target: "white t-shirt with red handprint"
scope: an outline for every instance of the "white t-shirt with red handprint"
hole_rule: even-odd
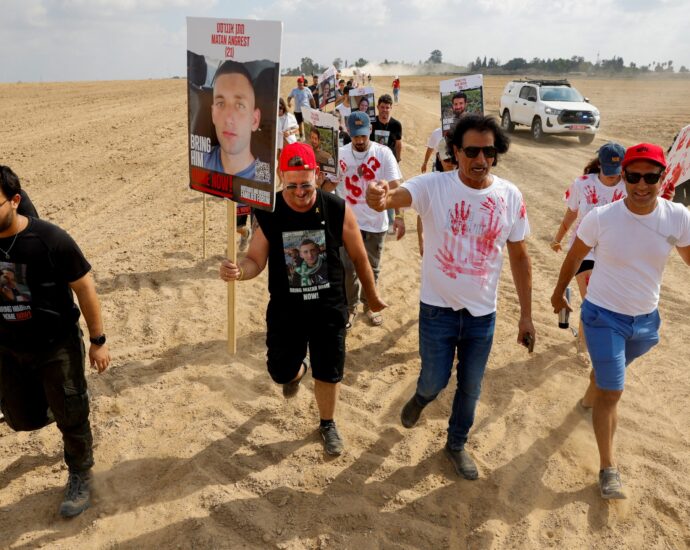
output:
[[[424,251],[422,267],[421,301],[430,305],[458,310],[466,307],[473,316],[486,315],[496,310],[497,298],[497,287],[503,260],[502,252],[506,241],[517,242],[524,240],[530,232],[522,194],[514,184],[495,175],[489,187],[479,190],[466,186],[460,179],[458,171],[427,173],[410,179],[402,185],[412,195],[412,206],[422,218],[424,230]]]
[[[386,211],[379,213],[366,205],[366,189],[370,182],[374,181],[385,180],[389,181],[402,179],[398,164],[393,154],[388,147],[371,141],[368,151],[364,153],[353,152],[352,143],[339,148],[339,180],[336,190],[336,194],[345,199],[352,209],[356,217],[360,230],[377,233],[387,231],[389,223]]]
[[[588,174],[579,177],[569,186],[564,195],[564,201],[569,209],[574,212],[578,212],[578,217],[571,231],[569,242],[569,248],[571,247],[575,239],[577,231],[582,220],[587,213],[593,209],[619,200],[627,196],[625,185],[622,179],[614,186],[606,186],[599,179],[598,174]],[[590,251],[584,260],[594,260],[594,252]]]

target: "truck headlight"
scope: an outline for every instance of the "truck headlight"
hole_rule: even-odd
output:
[[[549,107],[546,107],[545,110],[545,114],[550,115],[558,116],[559,115],[562,113],[562,109],[557,109]]]

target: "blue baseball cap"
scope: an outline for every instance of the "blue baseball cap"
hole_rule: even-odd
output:
[[[360,111],[354,111],[349,116],[347,122],[350,136],[353,137],[371,134],[370,121],[369,115],[367,113]]]
[[[608,142],[601,147],[598,151],[598,157],[601,167],[601,171],[604,176],[612,176],[619,175],[622,170],[622,163],[625,156],[625,148],[621,145],[615,142]]]

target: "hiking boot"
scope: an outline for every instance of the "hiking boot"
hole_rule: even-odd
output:
[[[464,448],[457,450],[452,450],[446,444],[445,451],[459,476],[469,480],[476,480],[478,477],[478,471],[476,465],[471,457]]]
[[[59,508],[60,515],[66,518],[77,516],[89,507],[91,503],[90,497],[91,471],[87,470],[82,472],[70,472],[69,475],[64,499]]]
[[[304,365],[304,371],[301,377],[296,380],[283,384],[283,394],[285,398],[289,398],[294,397],[297,393],[299,389],[301,381],[303,380],[310,366],[309,358],[305,357],[302,364]]]
[[[599,484],[601,497],[604,499],[623,499],[627,498],[623,492],[621,478],[618,470],[615,466],[602,469],[599,473]]]
[[[419,404],[415,394],[404,406],[401,412],[401,422],[403,426],[409,429],[415,426],[419,419],[424,406]]]
[[[324,448],[326,453],[331,456],[338,456],[343,452],[344,444],[342,439],[336,427],[335,423],[331,423],[327,425],[319,427],[319,431],[324,441]]]

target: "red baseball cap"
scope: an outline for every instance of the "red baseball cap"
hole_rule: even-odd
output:
[[[299,142],[285,145],[280,156],[280,170],[284,172],[287,171],[314,170],[317,166],[313,149],[310,145]]]
[[[298,77],[297,82],[300,83],[300,82],[302,83],[304,82],[304,78],[300,77]]]
[[[663,149],[658,145],[647,143],[641,143],[630,147],[626,150],[622,165],[623,169],[629,164],[635,161],[642,160],[646,160],[658,164],[665,169],[667,166]]]

